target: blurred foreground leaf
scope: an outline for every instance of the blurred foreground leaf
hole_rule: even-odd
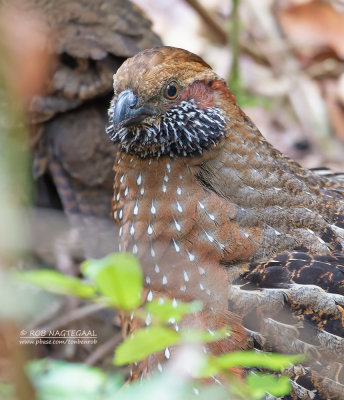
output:
[[[271,353],[267,353],[252,351],[239,351],[225,354],[215,357],[210,357],[205,368],[202,372],[202,376],[206,377],[214,375],[234,367],[244,367],[248,368],[257,367],[268,369],[275,371],[280,371],[292,365],[303,361],[305,357],[302,355],[287,355]]]
[[[143,276],[139,263],[136,257],[128,253],[113,253],[99,260],[89,260],[84,262],[81,267],[83,274],[95,282],[99,291],[102,295],[107,297],[111,304],[116,307],[127,310],[134,309],[139,306],[142,302]]]
[[[162,374],[154,375],[147,381],[133,383],[125,386],[118,376],[110,375],[95,367],[88,366],[78,363],[70,363],[62,361],[44,359],[32,361],[27,365],[27,371],[36,390],[37,400],[115,400],[131,400],[135,399],[146,400],[158,399],[171,400],[188,400],[192,399],[205,400],[212,398],[219,400],[227,400],[232,398],[231,393],[246,399],[260,399],[268,393],[278,398],[290,392],[290,385],[288,377],[277,377],[269,374],[251,373],[247,377],[244,385],[236,386],[234,382],[230,387],[223,385],[201,385],[188,381],[184,375],[183,365],[172,370],[166,369]],[[13,386],[0,382],[0,395],[7,400],[19,400],[15,395]]]
[[[49,360],[37,360],[29,363],[27,369],[30,377],[35,387],[37,395],[37,400],[129,400],[137,399],[144,400],[162,399],[167,400],[189,400],[193,399],[204,400],[211,398],[218,400],[228,400],[229,396],[228,388],[219,385],[205,386],[196,385],[187,381],[183,377],[167,371],[158,375],[153,375],[148,381],[138,382],[123,386],[121,379],[117,376],[107,374],[95,367],[91,367],[76,363],[68,363],[63,361]],[[0,394],[10,395],[13,391],[13,387],[0,383]],[[0,397],[9,400],[19,400],[15,397]]]
[[[178,376],[174,376],[167,371],[159,375],[155,375],[150,379],[143,382],[135,382],[122,389],[116,396],[116,398],[110,400],[132,400],[136,399],[145,400],[207,400],[211,399],[222,400],[231,400],[229,388],[228,387],[219,385],[198,385],[191,383],[185,381]]]
[[[279,397],[290,393],[291,387],[290,381],[288,376],[277,377],[271,374],[252,373],[247,376],[246,380],[247,386],[250,392],[250,396],[254,399],[259,399],[263,397],[267,393],[271,394],[272,396]]]
[[[136,331],[117,347],[115,354],[114,364],[118,365],[122,365],[136,361],[142,360],[151,354],[162,350],[171,345],[177,345],[180,341],[180,335],[173,330],[165,327],[157,326],[153,326],[151,327],[143,328]]]
[[[9,383],[0,382],[0,399],[13,400],[18,400],[17,396],[16,398],[15,390],[13,386],[14,385],[7,384]]]
[[[137,330],[123,341],[115,351],[114,364],[122,365],[142,360],[152,354],[183,343],[199,344],[227,339],[230,335],[229,327],[218,330],[179,327],[178,331],[169,324],[181,322],[186,315],[202,312],[202,303],[197,301],[185,303],[178,300],[161,299],[147,303],[142,307],[138,308],[142,303],[143,280],[142,273],[138,260],[132,254],[111,254],[102,259],[85,261],[82,266],[82,272],[90,280],[94,282],[95,286],[76,278],[65,276],[55,271],[30,271],[19,274],[23,280],[34,284],[56,293],[71,294],[99,302],[99,293],[108,304],[126,311],[128,315],[135,310],[136,318],[147,320],[149,317],[151,325]],[[231,368],[258,368],[276,371],[281,371],[293,364],[301,362],[304,358],[303,356],[282,355],[251,351],[240,351],[215,356],[203,356],[202,360],[197,361],[197,371],[192,372],[199,377],[220,376],[228,376],[229,385],[224,385],[228,394],[230,390],[241,398],[259,399],[267,393],[278,396],[289,393],[291,387],[287,377],[277,377],[273,375],[252,373],[247,376],[245,381],[231,379]],[[101,399],[111,400],[118,387],[112,382],[109,397],[105,397],[105,390],[108,380],[101,370],[91,370],[84,366],[77,367],[73,364],[55,364],[50,372],[39,375],[45,364],[32,364],[31,370],[39,373],[34,380],[39,394],[38,400],[64,400],[69,397],[74,400]],[[187,383],[190,377],[190,373],[181,387],[181,399],[189,399],[196,395],[206,399],[195,386],[195,382]],[[140,392],[140,396],[147,398],[146,392],[136,387],[132,390],[126,390],[115,396],[117,400],[130,398],[128,393]],[[160,398],[176,399],[174,391],[169,398],[157,379],[157,385],[152,389],[154,393],[162,390]],[[103,387],[102,395],[97,395],[99,386]],[[176,351],[176,357],[172,361],[172,366],[179,355]],[[58,382],[64,382],[63,388]],[[180,367],[185,363],[185,359]]]
[[[26,282],[33,284],[51,292],[60,294],[69,295],[74,295],[79,297],[88,298],[95,296],[95,291],[94,287],[89,284],[83,282],[80,279],[68,276],[53,270],[33,270],[31,271],[26,271],[19,274],[20,279]]]
[[[230,336],[230,332],[229,328],[223,328],[219,330],[210,331],[212,330],[203,331],[199,329],[185,329],[180,331],[181,337],[182,342],[189,343],[201,343],[214,342],[219,340],[224,339]]]
[[[34,385],[38,395],[38,400],[64,400],[68,399],[75,400],[83,400],[106,399],[106,393],[114,395],[122,385],[121,380],[117,377],[108,375],[100,369],[79,364],[68,363],[64,361],[40,360],[30,362],[27,369],[30,377]]]
[[[203,307],[201,301],[195,301],[188,303],[183,302],[175,299],[172,301],[168,299],[164,299],[164,301],[158,300],[154,300],[146,304],[145,307],[147,311],[156,317],[162,322],[173,322],[180,322],[186,314],[190,314],[195,313],[201,311]]]
[[[204,331],[197,329],[182,329],[177,332],[174,329],[160,326],[152,326],[137,330],[122,342],[116,349],[114,363],[117,365],[122,365],[142,360],[151,354],[163,350],[167,347],[184,343],[203,343],[217,341],[226,338],[229,334],[229,329],[224,329],[212,331]]]

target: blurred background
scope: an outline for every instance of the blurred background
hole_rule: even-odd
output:
[[[52,268],[72,276],[80,276],[79,263],[87,257],[97,258],[117,249],[115,232],[110,213],[113,179],[112,166],[116,150],[106,137],[107,111],[112,91],[112,75],[125,59],[144,49],[162,44],[184,48],[200,55],[218,74],[226,79],[238,102],[272,144],[307,168],[328,167],[336,171],[344,171],[344,1],[336,0],[165,0],[58,0],[3,0],[0,11],[0,259],[2,268]],[[83,361],[90,365],[110,366],[114,347],[121,339],[118,316],[114,312],[70,298],[53,297],[35,304],[23,313],[17,311],[30,302],[30,295],[20,289],[3,289],[10,286],[4,273],[1,295],[0,373],[3,378],[10,362],[18,368],[18,353],[28,352],[32,358],[48,356],[73,361]],[[24,351],[17,341],[20,329],[73,328],[96,329],[99,334],[97,346],[28,346]]]
[[[308,168],[326,165],[336,170],[343,168],[344,160],[343,144],[344,138],[343,102],[344,84],[343,44],[344,32],[344,2],[339,0],[320,1],[298,0],[262,0],[258,2],[253,0],[228,1],[218,0],[175,0],[172,8],[169,0],[134,0],[146,13],[153,22],[153,29],[167,45],[185,48],[200,55],[214,68],[217,73],[228,80],[229,87],[236,93],[238,101],[266,137],[280,150],[297,160]],[[238,64],[239,75],[232,70]]]

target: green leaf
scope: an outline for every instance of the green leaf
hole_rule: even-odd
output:
[[[138,307],[142,302],[142,296],[143,280],[142,271],[136,257],[128,253],[113,253],[99,260],[89,260],[84,262],[81,267],[82,271],[84,275],[94,280],[100,293],[109,299],[110,303],[116,307],[129,310]]]
[[[215,375],[232,367],[260,367],[276,371],[280,371],[290,366],[290,365],[299,363],[306,358],[302,355],[286,355],[271,353],[265,353],[253,351],[239,351],[221,355],[216,357],[210,357],[205,368],[202,372],[203,377]]]
[[[4,382],[0,382],[0,399],[13,400],[19,400],[17,396],[16,397],[16,392],[15,388],[13,384],[6,383]]]
[[[207,400],[211,399],[222,400],[227,400],[231,399],[228,388],[224,385],[196,385],[195,382],[189,382],[184,379],[178,379],[179,375],[171,375],[171,371],[168,370],[158,374],[152,374],[149,379],[146,379],[142,382],[139,380],[123,387],[123,389],[116,393],[116,397],[112,397],[105,400],[133,400],[137,399],[144,400]],[[195,394],[195,388],[196,388],[200,391]]]
[[[185,303],[181,301],[165,299],[163,303],[159,300],[155,300],[145,305],[146,310],[154,316],[158,318],[162,322],[180,322],[186,314],[190,314],[198,312],[202,310],[202,303],[199,301],[194,301],[189,303]]]
[[[90,367],[83,364],[69,363],[64,361],[48,360],[39,360],[30,362],[27,367],[29,376],[33,382],[36,389],[38,400],[60,400],[64,399],[83,400],[89,400],[100,399],[102,394],[109,386],[111,384],[113,394],[120,389],[121,383],[117,377],[109,377],[101,369],[94,367]]]
[[[262,398],[266,393],[268,393],[276,397],[280,397],[289,394],[291,390],[291,386],[289,377],[285,376],[277,377],[271,374],[251,373],[246,378],[246,383],[252,397],[258,399]]]
[[[171,329],[160,326],[154,326],[140,329],[124,340],[116,349],[114,361],[115,365],[121,365],[142,360],[151,354],[165,349],[166,347],[180,343],[181,337],[178,333]]]
[[[219,330],[210,331],[212,330],[203,331],[196,329],[186,329],[179,331],[182,337],[182,341],[188,343],[200,343],[213,342],[230,337],[230,330],[227,328],[223,328]]]
[[[118,346],[115,353],[114,363],[117,365],[121,365],[137,361],[139,361],[156,352],[164,350],[166,347],[176,345],[182,343],[200,343],[216,341],[228,337],[229,333],[228,329],[224,329],[208,332],[210,331],[202,331],[195,329],[180,330],[179,332],[169,328],[160,326],[154,326],[150,327],[139,329]]]
[[[56,271],[52,270],[33,270],[18,273],[17,276],[19,279],[26,282],[40,287],[48,291],[55,293],[67,295],[73,295],[78,297],[87,298],[93,297],[95,294],[95,289],[92,285],[88,284],[77,278],[72,277],[68,276]]]

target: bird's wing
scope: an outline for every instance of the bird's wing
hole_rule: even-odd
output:
[[[301,367],[290,368],[289,372],[293,379],[294,392],[304,393],[306,397],[312,399],[312,393],[316,393],[319,399],[334,398],[343,398],[344,392],[344,265],[344,253],[334,255],[314,256],[301,252],[292,252],[278,255],[264,263],[251,263],[248,270],[233,282],[229,296],[230,309],[243,316],[243,322],[251,338],[252,345],[259,350],[307,354],[310,359]]]

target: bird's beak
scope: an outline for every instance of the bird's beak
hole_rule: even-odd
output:
[[[137,125],[141,122],[147,117],[156,115],[156,113],[152,107],[148,104],[144,104],[138,107],[138,101],[136,95],[130,90],[125,90],[119,94],[116,101],[113,116],[113,123],[115,127],[124,127],[130,126]]]

